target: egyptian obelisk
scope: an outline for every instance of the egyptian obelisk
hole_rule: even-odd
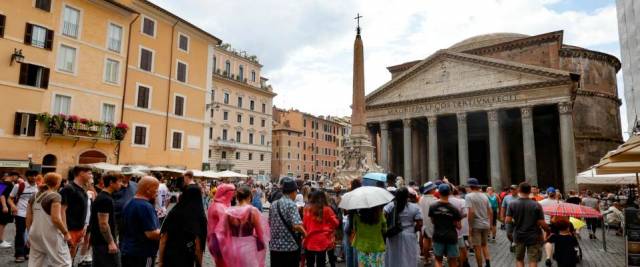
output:
[[[352,102],[352,112],[351,121],[352,127],[351,134],[348,139],[342,156],[344,159],[344,164],[338,167],[336,177],[337,181],[343,185],[348,185],[351,180],[359,178],[368,172],[378,172],[382,169],[376,165],[373,156],[374,150],[366,130],[365,98],[364,81],[364,64],[363,45],[359,20],[362,16],[359,15],[355,18],[358,22],[354,44],[354,48]]]

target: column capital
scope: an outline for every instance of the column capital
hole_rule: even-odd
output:
[[[571,113],[573,108],[573,107],[572,103],[568,102],[562,102],[558,103],[558,110],[560,114],[564,114]]]
[[[411,127],[411,119],[409,118],[404,118],[406,119],[402,119],[403,125],[405,127]]]
[[[532,116],[532,106],[525,106],[520,108],[521,113],[521,117],[524,118],[531,118]]]
[[[437,121],[437,116],[433,115],[435,116],[428,116],[427,118],[429,126],[431,126],[431,125],[436,123]]]
[[[457,113],[456,115],[458,124],[465,124],[467,123],[466,116],[467,118],[467,114],[463,112],[461,113]]]
[[[488,111],[487,112],[488,120],[491,121],[497,121],[498,119],[498,110],[490,110]]]
[[[380,121],[379,123],[381,131],[382,130],[388,130],[389,126],[389,125],[388,121]]]

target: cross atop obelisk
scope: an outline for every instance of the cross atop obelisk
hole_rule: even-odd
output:
[[[359,23],[360,18],[362,18],[362,17],[358,12],[357,15],[354,19],[357,20],[357,33],[359,36],[361,29]]]

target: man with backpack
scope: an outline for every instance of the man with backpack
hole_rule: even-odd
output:
[[[304,228],[295,202],[293,201],[296,197],[298,188],[296,182],[290,178],[283,178],[281,181],[281,188],[283,196],[272,204],[269,211],[269,222],[271,229],[271,239],[269,243],[271,266],[291,267],[295,267],[299,266],[300,260],[301,247],[300,240],[295,232],[305,234]]]
[[[10,194],[9,203],[11,207],[12,213],[15,217],[16,232],[15,233],[15,252],[14,254],[16,263],[20,263],[25,261],[26,257],[29,253],[29,249],[26,245],[26,239],[25,234],[26,230],[26,217],[29,199],[38,191],[37,187],[35,183],[35,179],[39,172],[30,170],[26,172],[26,182],[22,182],[14,186]]]

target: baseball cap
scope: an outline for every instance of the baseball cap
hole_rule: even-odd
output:
[[[479,181],[475,178],[469,178],[467,182],[467,185],[471,187],[479,187]]]
[[[438,186],[438,192],[443,196],[448,196],[450,193],[451,188],[450,187],[448,184],[443,183]]]
[[[422,193],[425,194],[428,192],[433,190],[436,189],[436,185],[432,182],[428,182],[424,184],[423,187]]]
[[[549,187],[549,189],[548,187],[546,191],[547,193],[548,194],[557,192],[555,191],[557,190],[553,187]]]

